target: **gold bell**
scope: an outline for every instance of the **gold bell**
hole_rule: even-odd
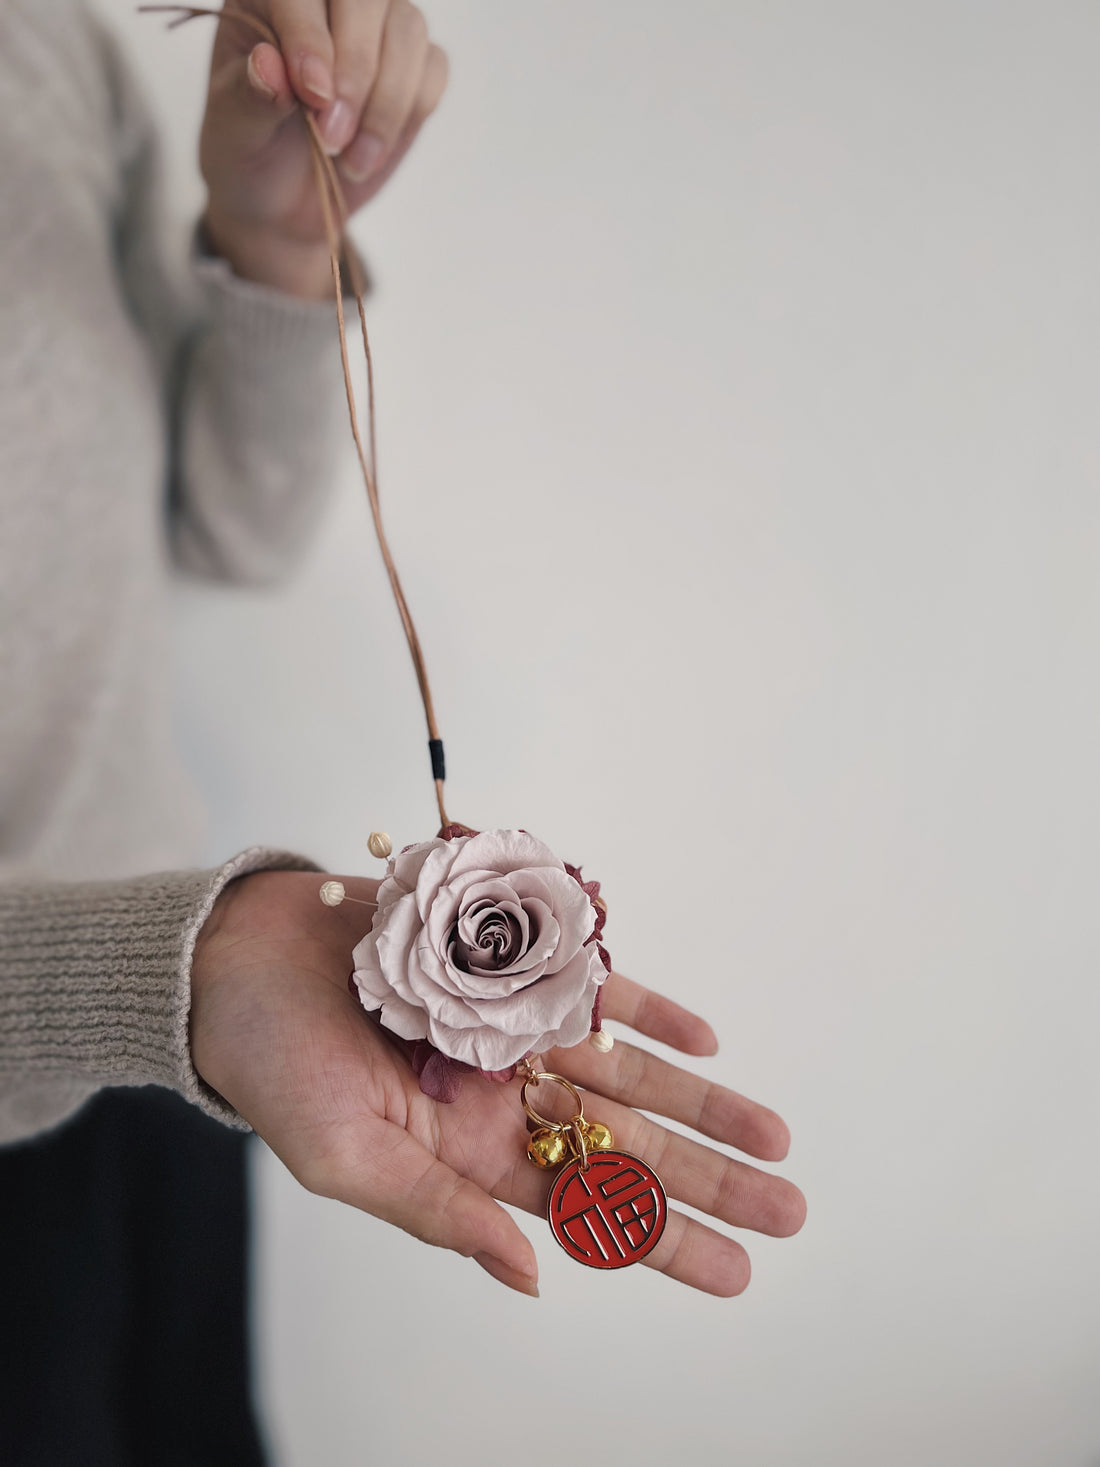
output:
[[[539,1128],[530,1136],[527,1147],[528,1157],[534,1164],[544,1169],[549,1169],[560,1165],[568,1156],[569,1150],[565,1136],[561,1132],[548,1128]]]
[[[610,1128],[600,1122],[583,1122],[583,1128],[586,1146],[591,1150],[604,1150],[612,1148],[614,1144],[613,1136]]]

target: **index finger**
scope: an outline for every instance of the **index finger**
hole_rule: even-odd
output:
[[[718,1049],[717,1036],[705,1020],[672,1000],[645,987],[613,971],[605,981],[602,990],[602,1013],[604,1017],[625,1023],[640,1033],[685,1053],[701,1056],[712,1056]]]
[[[333,100],[335,93],[333,71],[334,49],[324,0],[272,0],[271,23],[278,39],[293,89],[299,100],[314,108],[323,108]]]

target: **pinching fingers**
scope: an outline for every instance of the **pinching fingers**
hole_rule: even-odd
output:
[[[325,109],[335,98],[333,70],[334,50],[324,0],[271,0],[271,17],[293,90],[300,101],[313,109]]]
[[[334,73],[335,101],[320,119],[320,130],[327,150],[333,154],[341,152],[357,136],[365,103],[378,75],[381,56],[383,35],[390,0],[330,0],[330,19],[335,50]]]

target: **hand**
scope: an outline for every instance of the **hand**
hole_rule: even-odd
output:
[[[212,58],[209,89],[200,143],[200,164],[209,194],[205,222],[211,241],[241,275],[302,295],[322,297],[332,290],[323,224],[305,125],[297,106],[301,102],[313,111],[327,148],[335,156],[349,212],[354,212],[376,193],[395,170],[443,94],[448,74],[445,54],[430,42],[426,21],[410,0],[303,0],[234,0],[234,8],[260,18],[278,38],[278,47],[259,39],[250,26],[228,14],[219,21]]]
[[[501,1283],[536,1294],[537,1264],[531,1244],[496,1200],[543,1213],[552,1179],[526,1159],[527,1130],[516,1083],[504,1085],[467,1075],[457,1102],[441,1105],[422,1094],[408,1061],[347,990],[352,949],[369,927],[373,909],[348,903],[331,910],[319,901],[320,875],[270,871],[241,878],[225,889],[200,934],[193,962],[191,1048],[196,1070],[248,1121],[309,1191],[348,1202],[429,1242],[472,1257]],[[545,1064],[586,1089],[589,1117],[611,1126],[616,1146],[644,1157],[660,1174],[670,1197],[735,1226],[783,1237],[798,1231],[805,1217],[804,1198],[792,1184],[678,1134],[639,1114],[635,1106],[681,1122],[706,1136],[771,1162],[786,1156],[787,1127],[772,1111],[619,1040],[608,1056],[587,1046],[546,1052]],[[670,1208],[665,1234],[644,1262],[687,1285],[724,1297],[742,1292],[749,1280],[749,1258],[739,1242]],[[615,973],[605,984],[603,1014],[689,1054],[713,1054],[717,1042],[704,1020]],[[348,894],[373,903],[377,882],[345,878]]]

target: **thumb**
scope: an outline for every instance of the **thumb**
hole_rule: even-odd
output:
[[[297,107],[297,101],[291,88],[282,55],[277,48],[262,41],[245,56],[227,61],[211,86],[211,102],[217,96],[218,110],[221,114],[219,132],[224,140],[248,155],[262,148]]]
[[[355,1150],[369,1157],[369,1170],[361,1164],[343,1169],[339,1179],[333,1177],[331,1187],[316,1188],[397,1226],[425,1242],[471,1257],[497,1280],[518,1291],[537,1296],[537,1261],[531,1244],[506,1210],[481,1188],[443,1163],[399,1126],[380,1120],[363,1128]]]

